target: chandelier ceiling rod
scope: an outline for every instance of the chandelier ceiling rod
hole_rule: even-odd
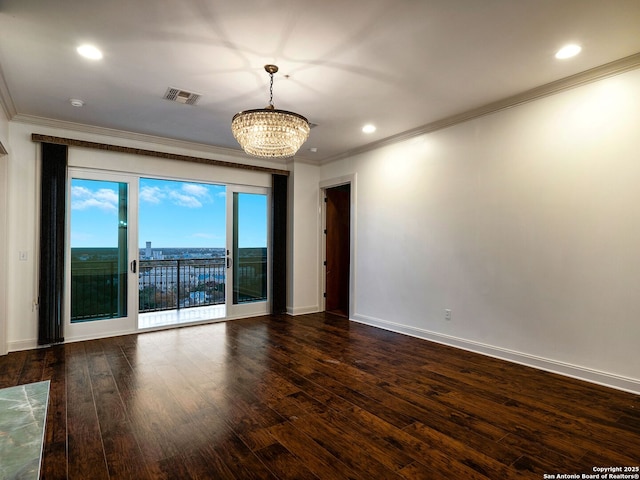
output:
[[[269,106],[268,108],[274,109],[275,108],[273,102],[273,90],[274,74],[278,72],[278,67],[274,65],[265,65],[265,69],[270,75],[270,95]]]

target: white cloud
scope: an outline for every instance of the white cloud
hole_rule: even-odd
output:
[[[168,185],[160,187],[156,186],[142,186],[139,195],[140,201],[157,205],[161,204],[164,200],[168,200],[176,205],[189,208],[202,208],[204,203],[210,203],[212,200],[210,192],[208,187],[198,184],[186,183],[177,188]]]
[[[95,198],[101,201],[107,202],[116,205],[118,204],[119,197],[117,193],[113,190],[109,189],[99,189],[95,194]]]
[[[208,188],[205,186],[197,184],[191,184],[187,183],[182,185],[180,190],[167,189],[167,194],[173,203],[180,206],[191,208],[203,208],[203,203],[207,203],[211,201],[211,196]]]
[[[141,201],[154,204],[159,204],[166,196],[159,187],[142,186],[139,196]]]
[[[75,186],[71,190],[72,200],[72,210],[84,210],[92,208],[96,208],[108,212],[117,212],[118,208],[118,195],[114,190],[108,189],[100,189],[96,191],[93,191],[85,187]]]
[[[91,196],[91,190],[90,190],[85,187],[77,186],[73,186],[71,190],[72,197],[77,198],[86,198]]]
[[[180,206],[191,208],[200,208],[204,205],[195,197],[190,195],[186,195],[182,194],[177,191],[170,191],[169,196],[174,203]]]
[[[189,195],[196,196],[196,197],[205,198],[209,197],[209,192],[208,188],[202,185],[194,184],[185,184],[182,186],[182,190]]]

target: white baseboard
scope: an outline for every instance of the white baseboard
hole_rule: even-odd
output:
[[[294,316],[308,314],[317,313],[321,310],[318,305],[313,306],[299,307],[293,307],[287,306],[287,314]]]
[[[30,340],[24,340],[20,341],[8,342],[8,352],[14,352],[18,351],[29,350],[38,348],[37,339]]]
[[[360,323],[442,344],[527,366],[577,379],[596,384],[640,395],[640,380],[621,376],[591,369],[537,356],[498,347],[422,329],[359,314],[355,314],[350,320]]]

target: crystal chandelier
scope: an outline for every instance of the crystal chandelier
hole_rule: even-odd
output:
[[[309,136],[310,126],[306,118],[296,113],[275,109],[273,102],[273,75],[278,71],[278,67],[274,65],[265,65],[265,69],[270,76],[270,101],[268,106],[262,109],[247,110],[236,114],[232,120],[231,128],[234,136],[245,152],[251,155],[270,158],[281,157],[290,157],[294,155]]]

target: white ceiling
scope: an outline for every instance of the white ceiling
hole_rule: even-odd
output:
[[[274,83],[275,107],[295,111],[317,124],[300,153],[303,157],[319,162],[394,135],[640,52],[640,1],[634,0],[189,0],[0,0],[0,89],[9,117],[26,119],[45,118],[171,138],[239,150],[230,130],[231,117],[238,111],[267,106],[269,78],[262,65],[275,62],[280,68]],[[197,106],[182,105],[162,99],[169,85],[202,94]],[[89,41],[103,50],[104,59],[92,62],[77,55],[75,47]],[[562,62],[554,58],[555,50],[572,41],[583,46],[581,55]],[[370,122],[379,127],[373,135],[362,134],[361,127]],[[87,102],[82,109],[70,106],[71,97]]]

